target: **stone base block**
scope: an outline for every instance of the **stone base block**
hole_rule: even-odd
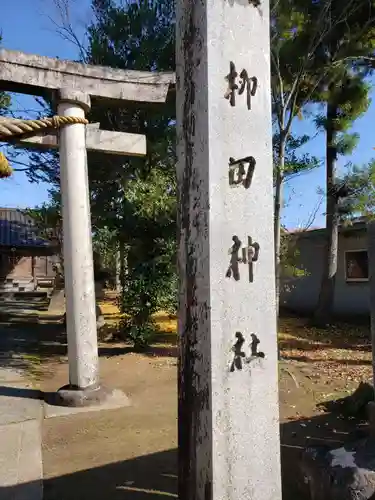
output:
[[[67,406],[66,403],[71,403],[72,401],[71,396],[66,393],[64,388],[63,397],[67,396],[62,402],[61,394],[56,393],[50,394],[45,396],[44,413],[44,417],[48,419],[48,418],[68,416],[79,413],[92,412],[117,409],[131,406],[131,402],[127,396],[121,390],[115,389],[111,391],[107,389],[105,392],[102,388],[101,392],[102,396],[95,395],[92,399],[85,397],[86,403],[90,402],[91,403],[84,406]],[[78,393],[72,397],[74,397],[74,402],[77,403],[77,398],[81,397]],[[64,407],[61,402],[65,403]]]
[[[85,407],[99,405],[104,403],[110,397],[114,391],[102,386],[85,388],[84,390],[70,385],[66,385],[54,393],[49,393],[45,395],[45,400],[48,404],[56,406],[73,407]]]
[[[305,480],[309,487],[310,495],[310,500],[369,500],[375,498],[375,441],[372,437],[337,449],[330,449],[326,447],[314,447],[306,449],[303,453],[301,464]]]
[[[375,439],[375,402],[371,401],[373,402],[369,402],[367,406],[367,411],[369,424],[370,432],[371,437]]]

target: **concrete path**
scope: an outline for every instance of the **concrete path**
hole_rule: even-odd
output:
[[[50,328],[47,324],[30,321],[30,328],[27,318],[30,311],[19,310],[20,318],[17,322],[5,317],[0,322],[0,500],[43,500],[42,429],[43,422],[51,422],[51,417],[59,417],[77,413],[90,412],[99,412],[106,409],[116,409],[129,406],[129,400],[122,391],[114,390],[111,396],[103,405],[86,408],[67,408],[52,406],[44,403],[44,394],[34,389],[30,375],[34,355],[55,355],[59,360],[60,350],[51,348],[56,342],[61,348],[61,353],[65,353],[64,336],[53,324]],[[52,390],[65,384],[69,376],[65,372],[62,380],[51,386]],[[57,310],[59,304],[55,304]],[[60,306],[62,300],[60,295]]]
[[[41,441],[41,426],[42,408],[39,391],[33,390],[31,384],[26,381],[20,370],[8,366],[0,368],[0,500],[43,500],[43,475]]]
[[[43,476],[41,442],[41,430],[40,421],[34,420],[31,420],[22,422],[0,426],[0,440],[1,444],[0,455],[0,496],[1,500],[41,500],[43,497]]]
[[[43,419],[85,412],[96,412],[107,409],[117,409],[131,405],[129,400],[121,390],[114,390],[111,396],[104,404],[87,408],[67,408],[52,406],[44,403],[43,395],[39,390],[35,390],[27,375],[28,361],[23,355],[25,343],[35,343],[37,339],[33,331],[26,328],[21,331],[10,326],[6,328],[0,328],[0,500],[43,500],[42,432]]]

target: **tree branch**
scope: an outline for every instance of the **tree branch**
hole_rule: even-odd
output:
[[[304,228],[304,231],[306,231],[311,227],[315,220],[318,212],[326,196],[322,195],[321,196],[311,214],[310,215]]]
[[[56,29],[56,32],[65,40],[71,43],[77,47],[79,52],[79,56],[82,62],[85,62],[87,59],[87,51],[83,43],[79,39],[72,25],[71,20],[69,0],[53,0],[58,12],[60,19],[60,24],[54,20],[50,15],[49,19]]]

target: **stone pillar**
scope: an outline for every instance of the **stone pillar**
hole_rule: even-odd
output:
[[[370,221],[367,225],[368,258],[369,277],[370,299],[371,332],[372,348],[372,357],[373,379],[373,384],[375,388],[375,221]],[[371,437],[375,437],[375,403],[371,401],[368,405],[368,413]]]
[[[244,0],[177,0],[177,124],[178,146],[180,304],[179,313],[180,356],[179,375],[179,500],[281,500],[277,349],[273,225],[273,185],[269,30],[269,2]]]
[[[73,124],[62,127],[59,132],[60,169],[63,221],[63,241],[65,284],[69,371],[69,385],[58,393],[73,405],[80,405],[82,401],[82,393],[88,394],[99,387],[98,351],[96,321],[96,311],[91,226],[85,134],[85,124]],[[58,114],[64,116],[85,117],[85,112],[90,109],[90,96],[77,92],[64,90],[60,91],[60,100],[58,106]]]
[[[368,256],[369,279],[370,291],[370,303],[371,325],[372,355],[373,377],[373,383],[375,387],[375,221],[370,221],[367,225]]]

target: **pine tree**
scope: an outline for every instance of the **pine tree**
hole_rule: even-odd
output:
[[[332,82],[336,82],[335,71],[350,67],[357,71],[367,64],[373,64],[375,13],[375,0],[272,0],[271,5],[271,87],[278,156],[275,166],[275,239],[276,289],[278,299],[280,267],[280,247],[281,225],[280,216],[283,199],[283,185],[288,170],[286,160],[289,140],[293,140],[291,133],[295,117],[302,116],[307,105],[317,100],[316,96]]]
[[[331,318],[333,308],[338,252],[338,233],[340,221],[340,201],[346,198],[348,193],[337,180],[337,163],[338,157],[350,154],[358,143],[359,135],[347,133],[354,121],[358,118],[368,109],[370,86],[364,82],[362,75],[354,76],[347,71],[337,73],[337,81],[333,80],[324,96],[327,103],[325,117],[318,117],[317,125],[325,130],[326,134],[326,198],[327,202],[326,215],[326,239],[323,257],[323,270],[320,294],[317,307],[314,314],[314,322],[320,326],[328,325]]]

